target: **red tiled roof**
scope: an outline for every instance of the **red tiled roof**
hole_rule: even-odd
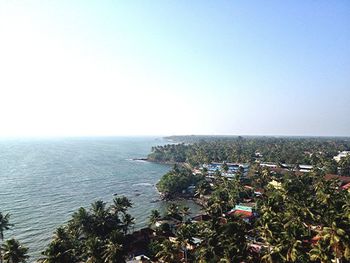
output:
[[[346,190],[350,188],[350,183],[348,183],[342,186],[343,191],[344,190]]]
[[[235,211],[231,211],[227,214],[232,215],[236,215],[240,216],[244,218],[252,217],[253,215],[253,213],[248,211],[240,210],[233,210]]]
[[[317,241],[321,239],[321,237],[317,235],[315,236],[310,240],[314,241]]]
[[[327,174],[326,176],[325,174],[325,179],[328,180],[335,179],[340,181],[344,184],[350,183],[350,176],[341,176],[334,174]]]

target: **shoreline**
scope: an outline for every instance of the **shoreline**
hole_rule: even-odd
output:
[[[158,161],[150,159],[146,157],[142,157],[144,158],[133,158],[130,160],[137,161],[142,161],[154,163],[160,164],[171,165],[180,164],[184,164],[186,163],[178,162],[162,161]]]

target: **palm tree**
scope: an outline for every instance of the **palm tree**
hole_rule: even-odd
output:
[[[7,214],[3,215],[0,211],[0,239],[3,240],[4,238],[4,232],[5,230],[9,230],[11,228],[12,224],[9,223],[10,214]],[[2,257],[1,246],[0,249],[0,262],[2,262]]]
[[[222,166],[222,170],[226,173],[228,172],[229,168],[226,162],[224,162]]]
[[[3,258],[5,263],[24,263],[29,257],[27,254],[28,248],[25,247],[21,245],[18,241],[14,239],[10,239],[5,242],[2,246],[3,254]]]
[[[102,261],[101,257],[103,244],[99,238],[96,237],[88,239],[85,243],[85,253],[84,253],[87,258],[87,259],[86,263],[98,263],[102,262]]]
[[[121,197],[115,197],[113,201],[112,210],[114,210],[114,213],[116,213],[120,212],[125,213],[127,209],[132,207],[132,203],[127,197],[123,196]]]
[[[161,219],[161,216],[159,211],[157,210],[153,210],[152,209],[151,214],[149,217],[149,226],[155,225],[157,221]]]
[[[350,174],[350,156],[345,157],[341,158],[340,162],[339,160],[339,165],[341,169],[341,174],[347,176],[349,176]]]
[[[123,246],[120,244],[113,242],[110,239],[105,246],[105,249],[103,255],[104,262],[106,263],[125,262],[123,255]]]
[[[82,207],[78,209],[78,211],[73,214],[72,218],[69,222],[69,228],[74,231],[77,232],[81,231],[85,236],[87,236],[91,234],[92,224],[92,218],[88,211],[84,208]]]
[[[105,202],[101,201],[97,201],[92,204],[90,211],[82,208],[75,212],[69,222],[56,230],[55,234],[52,241],[43,253],[44,257],[39,261],[43,263],[79,263],[83,262],[92,263],[105,263],[124,262],[125,253],[124,249],[126,242],[125,234],[127,233],[131,225],[134,224],[134,219],[131,215],[127,213],[127,208],[131,206],[131,202],[126,198],[121,197],[115,199],[113,205],[107,206]]]
[[[0,211],[0,239],[3,240],[4,238],[4,232],[5,230],[9,230],[13,225],[9,223],[10,214],[7,214],[3,215]]]
[[[311,261],[316,261],[322,263],[326,263],[331,262],[331,256],[332,258],[331,251],[329,250],[325,250],[323,246],[320,241],[310,250],[309,255]]]
[[[198,196],[200,198],[209,193],[211,189],[211,188],[210,184],[207,181],[203,180],[205,181],[201,181],[196,187],[196,191],[195,196]]]
[[[106,203],[101,200],[99,200],[91,204],[91,210],[93,214],[96,218],[99,218],[104,219],[108,212],[108,209],[106,209]]]
[[[345,230],[341,229],[334,221],[330,227],[324,227],[322,231],[321,230],[320,235],[322,239],[325,243],[327,247],[331,248],[332,252],[335,259],[340,259],[344,256],[346,248],[350,251],[350,246],[347,241],[345,236],[346,234]],[[349,255],[346,256],[349,257]]]
[[[130,214],[127,213],[123,214],[122,225],[123,223],[122,227],[124,234],[127,234],[129,227],[135,224],[134,218],[130,215]]]
[[[41,262],[46,263],[59,263],[72,262],[76,262],[76,257],[74,253],[74,248],[71,242],[68,237],[66,238],[63,233],[62,231],[62,227],[58,228],[56,232],[55,236],[53,240],[48,246],[44,252],[41,253],[45,256],[45,257],[41,259]]]
[[[179,208],[175,203],[171,203],[167,208],[167,216],[171,217],[175,219],[179,219],[180,221],[181,217],[179,214]]]
[[[214,263],[219,262],[220,257],[217,253],[221,251],[221,249],[217,235],[216,231],[214,231],[208,228],[208,226],[204,226],[204,229],[203,229],[201,234],[203,238],[203,241],[196,250],[196,262],[205,263]]]
[[[177,256],[176,256],[178,252],[175,246],[172,242],[168,240],[164,240],[162,244],[161,245],[161,249],[156,255],[156,257],[161,261],[159,262],[173,263],[180,262],[177,260]]]
[[[109,220],[111,214],[109,213],[110,209],[110,207],[106,207],[106,203],[101,200],[99,200],[91,204],[92,220],[92,227],[91,232],[92,236],[96,236],[96,235],[102,238],[104,238],[107,234],[108,236],[109,229],[109,225],[106,223],[110,221]]]
[[[182,224],[177,230],[176,233],[176,237],[178,245],[184,253],[185,255],[185,262],[187,262],[187,246],[189,245],[193,245],[193,238],[196,232],[195,229],[194,225],[191,223],[184,223],[186,224]]]

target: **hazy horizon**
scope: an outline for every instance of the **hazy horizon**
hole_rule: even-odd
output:
[[[24,136],[0,136],[0,141],[11,140],[47,140],[76,139],[105,139],[112,138],[110,139],[117,138],[147,138],[162,139],[170,137],[184,137],[193,136],[200,137],[204,136],[213,137],[252,137],[283,138],[343,138],[350,139],[350,136],[324,135],[277,135],[269,134],[265,135],[253,134],[196,134],[188,134],[158,135],[154,134],[144,135],[141,134],[137,135],[129,135],[125,134],[126,135],[66,135],[60,135]]]
[[[25,2],[0,1],[0,138],[15,137],[72,137],[121,136],[151,136],[155,134],[166,134],[161,136],[192,134],[216,135],[277,136],[310,136],[343,137],[350,136],[350,2],[346,1],[248,1],[175,1],[171,2],[159,1],[73,1]]]

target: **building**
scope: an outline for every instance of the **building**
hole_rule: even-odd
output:
[[[314,168],[313,167],[312,165],[298,165],[297,169],[301,172],[307,173],[308,172],[312,172],[310,171]]]
[[[339,162],[341,159],[346,157],[350,155],[350,151],[341,151],[343,152],[339,152],[338,155],[333,157],[333,159],[337,162]]]
[[[292,171],[306,173],[311,172],[314,167],[311,165],[302,164],[298,165],[294,164],[288,164],[282,163],[278,164],[267,162],[265,163],[261,163],[259,164],[261,168],[262,167],[267,168],[273,171],[280,172],[281,170],[288,171]]]
[[[249,222],[255,217],[255,213],[253,211],[253,206],[256,204],[250,204],[250,206],[247,205],[249,204],[245,204],[243,205],[236,205],[232,210],[227,213],[230,216],[234,215],[236,216],[240,216],[244,221]]]
[[[343,176],[332,174],[328,174],[323,177],[327,180],[335,180],[339,181],[339,186],[343,186],[349,183],[350,183],[350,176]]]
[[[278,165],[274,163],[267,162],[266,163],[262,163],[258,164],[262,167],[271,168],[277,168],[278,166]]]
[[[202,168],[206,168],[208,170],[208,174],[211,175],[218,171],[223,172],[223,175],[226,176],[231,177],[238,173],[238,172],[242,172],[243,176],[247,175],[247,174],[249,170],[249,166],[248,164],[234,163],[226,163],[228,169],[224,173],[223,167],[224,163],[212,162],[212,163],[203,165]]]

